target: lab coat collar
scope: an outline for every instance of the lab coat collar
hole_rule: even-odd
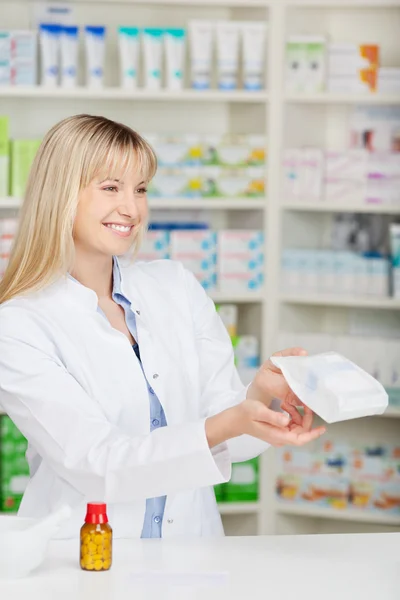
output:
[[[72,299],[92,310],[98,310],[98,296],[93,290],[83,285],[68,273],[64,280],[64,284],[68,293]],[[119,294],[124,296],[127,300],[131,302],[131,298],[128,297],[125,290],[121,266],[118,257],[114,256],[113,259],[113,294]],[[63,285],[63,290],[65,293],[65,288]]]

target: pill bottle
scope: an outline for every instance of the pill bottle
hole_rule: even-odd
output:
[[[105,571],[110,569],[112,562],[112,529],[108,522],[106,508],[106,504],[94,502],[87,505],[87,513],[85,518],[85,522],[80,531],[80,565],[83,570],[94,571]]]

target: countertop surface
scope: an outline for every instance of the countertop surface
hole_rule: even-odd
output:
[[[7,600],[21,599],[38,600],[195,600],[199,599],[216,600],[257,599],[290,600],[400,600],[400,533],[383,534],[258,537],[231,537],[211,539],[114,540],[114,564],[109,572],[84,572],[78,567],[78,541],[54,541],[50,543],[46,560],[30,577],[22,580],[0,580],[0,598]]]

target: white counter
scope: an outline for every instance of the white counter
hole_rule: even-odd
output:
[[[78,566],[78,542],[51,542],[47,560],[30,578],[19,581],[0,581],[0,598],[6,600],[191,600],[203,599],[212,600],[269,600],[398,600],[400,596],[400,533],[393,534],[316,536],[244,537],[218,539],[114,541],[114,565],[108,573],[83,572]]]

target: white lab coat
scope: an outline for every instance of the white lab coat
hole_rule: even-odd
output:
[[[148,390],[139,364],[127,338],[97,312],[97,296],[93,291],[66,277],[39,292],[15,299],[0,305],[0,403],[29,441],[30,480],[18,514],[27,517],[42,517],[66,503],[74,508],[73,516],[57,537],[76,537],[83,522],[87,501],[106,501],[108,506],[109,519],[116,537],[140,537],[143,525],[146,498],[167,495],[162,537],[221,535],[223,530],[212,486],[230,480],[231,462],[247,460],[260,454],[268,445],[248,436],[242,436],[209,450],[205,432],[205,418],[244,400],[246,392],[236,372],[230,340],[213,304],[194,277],[179,263],[170,260],[121,266],[122,293],[131,301],[135,313],[143,368],[165,411],[168,426],[151,432]]]

